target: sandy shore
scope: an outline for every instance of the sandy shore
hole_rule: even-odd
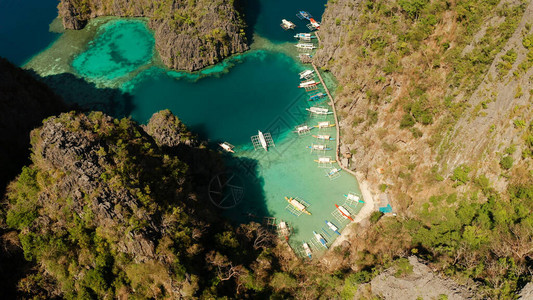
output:
[[[353,222],[347,225],[341,233],[341,237],[340,235],[329,248],[332,249],[342,244],[344,241],[349,240],[349,238],[355,231],[356,226],[354,226],[354,223],[359,223],[365,219],[369,218],[372,213],[376,209],[377,197],[374,197],[369,188],[368,182],[364,179],[362,174],[360,172],[356,172],[355,175],[359,184],[360,190],[362,194],[363,200],[365,204],[358,214],[355,217]]]

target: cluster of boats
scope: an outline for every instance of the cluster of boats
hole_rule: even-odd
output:
[[[301,20],[308,20],[309,22],[310,23],[305,26],[310,30],[316,30],[320,29],[320,23],[313,18],[311,14],[305,11],[299,11],[296,15],[297,18]],[[296,28],[296,25],[292,22],[286,19],[282,19],[282,21],[280,25],[284,30],[287,30]]]

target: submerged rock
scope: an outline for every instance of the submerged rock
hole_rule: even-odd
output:
[[[103,0],[90,0],[86,1],[62,0],[59,6],[59,15],[62,19],[64,28],[77,30],[84,27],[88,20],[101,16],[138,17],[149,17],[149,26],[154,32],[156,47],[163,62],[170,68],[181,70],[194,71],[216,63],[233,54],[248,50],[244,29],[244,22],[236,7],[235,1],[226,0],[215,2],[207,0],[187,1],[155,2],[151,0],[130,1],[124,0],[107,1]]]

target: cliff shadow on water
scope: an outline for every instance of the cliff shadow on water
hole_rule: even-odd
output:
[[[115,118],[129,117],[134,108],[131,94],[122,91],[118,89],[108,88],[99,88],[93,83],[89,82],[70,73],[64,73],[42,77],[34,73],[32,74],[50,87],[54,92],[62,97],[65,103],[78,109],[84,111],[91,111],[89,110],[101,111]]]
[[[259,16],[261,12],[261,5],[260,0],[239,0],[235,2],[239,11],[244,15],[244,19],[246,23],[245,32],[247,39],[248,45],[251,45],[253,43],[254,29],[257,23]]]

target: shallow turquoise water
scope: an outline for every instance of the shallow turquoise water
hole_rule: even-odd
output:
[[[119,87],[128,97],[131,117],[144,123],[157,111],[168,108],[204,139],[209,140],[215,149],[218,141],[228,141],[236,146],[236,155],[227,155],[227,165],[244,183],[244,196],[238,205],[225,211],[226,215],[237,222],[253,221],[262,222],[264,217],[272,217],[290,222],[294,229],[290,242],[298,252],[303,241],[308,241],[315,250],[322,250],[314,241],[312,230],[320,233],[331,243],[336,236],[325,224],[325,220],[330,220],[342,228],[348,222],[331,214],[336,210],[334,204],[344,204],[344,194],[359,191],[356,179],[342,171],[340,177],[332,181],[326,175],[327,169],[319,168],[315,160],[320,156],[305,147],[317,142],[311,135],[299,136],[291,131],[299,124],[315,125],[320,121],[327,120],[334,124],[333,117],[311,118],[305,108],[315,104],[307,100],[308,94],[296,87],[299,83],[298,72],[306,68],[293,57],[283,53],[264,50],[256,50],[232,57],[217,65],[195,73],[179,72],[168,70],[154,63],[153,37],[142,20],[112,20],[103,25],[95,38],[82,53],[75,57],[72,64],[78,75],[88,80],[107,87]],[[261,35],[275,41],[292,40],[293,32],[285,32],[279,26],[280,19],[289,15],[293,17],[299,9],[306,9],[315,15],[322,10],[324,1],[311,1],[315,5],[311,7],[308,2],[298,1],[284,3],[277,1],[259,1],[261,7],[254,28]],[[271,133],[277,146],[267,152],[260,150],[254,151],[250,138],[259,130]],[[303,214],[297,217],[288,210],[285,196],[300,197],[308,203],[311,216]],[[311,134],[335,134],[335,128],[320,130],[314,129]],[[335,154],[333,150],[323,154],[334,159]],[[335,141],[329,141],[329,147],[335,149]],[[360,205],[351,207],[354,212],[360,209]]]
[[[144,65],[150,62],[153,56],[155,43],[153,35],[146,27],[145,22],[138,20],[117,20],[108,23],[100,27],[98,35],[90,44],[86,51],[74,59],[72,64],[77,73],[86,78],[93,79],[104,79],[109,80],[124,76]]]

